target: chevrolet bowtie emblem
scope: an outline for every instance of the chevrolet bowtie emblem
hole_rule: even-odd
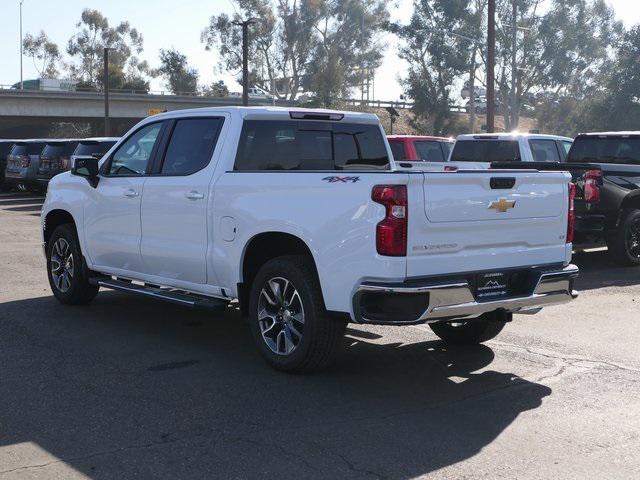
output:
[[[509,201],[505,198],[501,198],[497,201],[494,201],[489,205],[489,209],[493,209],[500,213],[506,213],[510,209],[514,208],[516,204],[516,201]]]

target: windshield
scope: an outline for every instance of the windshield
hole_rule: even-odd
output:
[[[640,164],[640,138],[636,137],[578,137],[574,142],[569,153],[567,161],[577,163],[607,163],[630,164]]]
[[[452,162],[501,162],[520,161],[519,146],[517,141],[507,140],[476,140],[472,141],[460,141],[456,142],[451,159]]]

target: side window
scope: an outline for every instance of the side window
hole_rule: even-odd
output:
[[[139,130],[126,140],[113,155],[108,169],[107,174],[111,176],[127,176],[144,175],[154,147],[162,127],[162,123],[154,123]]]
[[[567,157],[572,145],[572,142],[563,140],[558,142],[561,153],[562,158],[563,156],[563,161],[566,161]]]
[[[416,141],[414,145],[415,145],[416,152],[418,157],[420,161],[439,162],[444,162],[445,160],[442,150],[440,146],[439,142],[427,141]]]
[[[401,161],[406,160],[405,150],[403,142],[392,141],[391,140],[390,145],[395,162],[396,161]]]
[[[559,154],[555,144],[555,141],[551,140],[530,140],[529,143],[532,151],[533,157],[535,162],[561,162]]]
[[[203,118],[201,119],[189,119],[177,120],[162,163],[161,175],[190,175],[206,167],[211,159],[222,123],[222,119],[216,118]]]

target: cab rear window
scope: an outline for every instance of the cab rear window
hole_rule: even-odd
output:
[[[353,170],[384,170],[389,168],[389,160],[383,136],[379,126],[363,124],[339,124],[334,122],[312,121],[271,121],[249,120],[244,122],[234,169],[240,171],[271,170],[277,171],[300,170],[310,171]]]
[[[456,142],[451,159],[452,162],[502,162],[521,161],[518,142],[509,140],[486,140],[462,141]]]
[[[569,152],[567,162],[588,163],[605,163],[632,164],[636,165],[640,164],[640,137],[578,137],[575,140]]]

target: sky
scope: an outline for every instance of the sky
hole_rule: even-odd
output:
[[[152,67],[158,67],[159,49],[174,47],[186,55],[191,65],[198,69],[202,83],[207,84],[220,79],[225,80],[231,91],[239,91],[240,87],[231,76],[218,71],[216,53],[212,51],[207,52],[200,40],[200,34],[211,16],[222,12],[233,13],[231,0],[130,0],[23,0],[23,33],[37,33],[42,29],[64,50],[68,39],[77,31],[75,26],[84,7],[100,10],[109,20],[112,25],[127,20],[142,33],[144,40],[144,51],[141,58],[148,60]],[[19,0],[0,0],[0,85],[12,85],[20,80],[19,40]],[[391,36],[385,38],[387,46],[383,66],[378,71],[375,81],[375,98],[382,100],[397,100],[403,92],[398,77],[406,67],[403,61],[398,58],[398,45]],[[629,26],[640,22],[640,11],[637,0],[607,0],[614,8],[619,19]],[[389,3],[392,19],[401,21],[410,15],[412,0],[395,0]],[[24,57],[24,79],[37,78],[37,72],[30,59]],[[165,90],[162,79],[154,79],[152,83],[152,90]]]

